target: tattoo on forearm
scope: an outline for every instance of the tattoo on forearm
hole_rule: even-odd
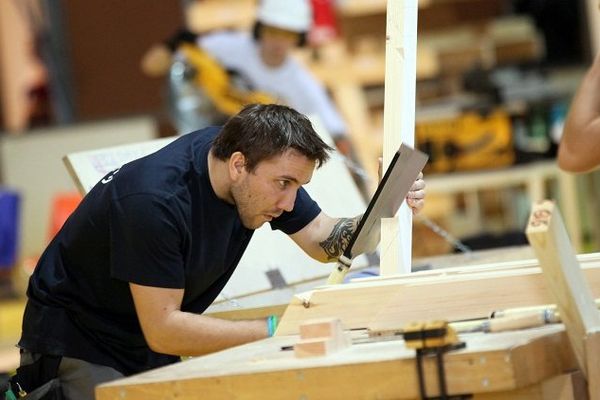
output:
[[[345,250],[348,247],[351,236],[356,230],[361,216],[353,218],[342,218],[338,221],[327,239],[319,243],[327,255],[328,260],[336,260]]]

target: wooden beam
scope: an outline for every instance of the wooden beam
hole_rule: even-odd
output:
[[[415,102],[416,74],[416,55],[418,4],[418,0],[389,0],[387,4],[385,93],[384,106],[384,123],[383,166],[385,170],[402,142],[412,147],[414,146]],[[381,226],[382,231],[381,236],[382,243],[390,243],[400,251],[392,250],[392,257],[387,257],[385,253],[386,249],[382,249],[380,272],[382,276],[393,274],[400,272],[407,273],[411,272],[412,222],[412,213],[408,206],[404,203],[401,207],[395,222],[387,222]]]
[[[543,201],[533,205],[526,233],[529,241],[533,248],[540,263],[546,285],[557,306],[566,329],[582,372],[587,378],[587,367],[584,340],[588,332],[600,328],[600,314],[597,310],[593,295],[582,273],[574,251],[572,247],[559,211],[552,201]]]
[[[297,334],[299,323],[311,318],[339,317],[347,329],[372,327],[376,330],[384,330],[381,325],[375,326],[375,322],[388,326],[388,322],[399,327],[414,320],[431,319],[442,319],[452,321],[477,318],[486,318],[493,310],[517,307],[552,304],[555,300],[547,290],[540,267],[531,267],[496,271],[490,270],[470,274],[466,271],[462,274],[423,276],[418,272],[402,278],[378,280],[326,287],[293,297],[281,320],[276,335]],[[594,261],[583,269],[595,297],[600,297],[600,262]]]

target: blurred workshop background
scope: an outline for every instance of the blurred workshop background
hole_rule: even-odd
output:
[[[600,249],[600,228],[598,216],[598,173],[571,175],[559,171],[554,160],[566,112],[585,71],[599,47],[600,33],[598,5],[596,0],[424,0],[419,2],[415,144],[431,157],[425,171],[428,199],[422,216],[414,219],[413,258],[420,258],[464,251],[526,244],[523,232],[532,199],[551,198],[558,200],[572,240],[579,253]],[[22,304],[27,279],[43,249],[81,198],[61,159],[72,152],[138,142],[177,134],[181,113],[193,113],[201,107],[199,99],[211,87],[202,87],[202,65],[173,56],[162,66],[148,63],[148,52],[155,44],[168,42],[175,47],[220,30],[253,30],[257,0],[202,0],[192,1],[126,0],[0,0],[0,301],[0,345],[14,345],[13,328],[20,326],[20,313],[8,313],[11,304]],[[323,85],[343,119],[352,150],[346,152],[357,181],[368,196],[377,179],[377,160],[382,151],[385,60],[386,0],[308,0],[313,8],[312,23],[304,45],[295,49],[293,55]],[[184,28],[188,30],[174,44],[173,37]]]

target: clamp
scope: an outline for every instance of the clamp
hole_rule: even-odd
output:
[[[430,322],[412,322],[403,329],[403,335],[406,347],[411,348],[416,350],[416,364],[419,383],[420,399],[425,400],[459,400],[471,398],[473,395],[465,394],[448,396],[445,373],[443,361],[443,354],[449,351],[463,348],[467,345],[458,339],[455,331],[450,327],[446,321],[432,321]],[[425,384],[425,375],[423,367],[423,357],[432,356],[433,354],[436,358],[439,388],[439,396],[435,397],[431,397],[427,396]]]

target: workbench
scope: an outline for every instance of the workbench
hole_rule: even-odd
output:
[[[349,348],[326,358],[295,359],[293,351],[280,350],[298,341],[296,335],[271,338],[200,358],[193,359],[101,386],[97,393],[97,400],[232,399],[418,399],[418,391],[414,351],[405,348],[403,340],[371,342],[353,345]],[[568,345],[561,324],[526,331],[491,334],[467,334],[460,337],[468,343],[465,349],[445,355],[446,379],[450,393],[475,394],[474,399],[551,399],[543,394],[563,379],[564,372],[574,368],[575,364],[568,350]],[[433,360],[425,360],[425,377],[428,395],[437,395],[437,384]]]
[[[536,259],[420,272],[406,276],[366,279],[352,284],[315,288],[311,293],[295,298],[288,307],[275,337],[190,360],[103,385],[97,389],[97,400],[209,399],[343,399],[419,399],[414,350],[407,349],[401,339],[389,340],[367,336],[365,328],[391,321],[397,324],[412,320],[446,318],[450,320],[485,317],[497,306],[501,308],[546,304],[553,300],[545,288]],[[467,348],[446,353],[444,360],[448,392],[452,394],[473,394],[475,399],[531,399],[548,400],[560,398],[561,393],[575,394],[581,382],[577,375],[571,373],[577,366],[562,324],[554,324],[535,328],[496,333],[469,333],[458,335]],[[295,358],[293,352],[286,349],[298,342],[298,327],[303,320],[337,315],[353,337],[353,346],[334,354],[315,358]],[[600,253],[577,256],[594,296],[600,296]],[[426,359],[424,363],[427,394],[433,396],[438,388],[434,360]]]

